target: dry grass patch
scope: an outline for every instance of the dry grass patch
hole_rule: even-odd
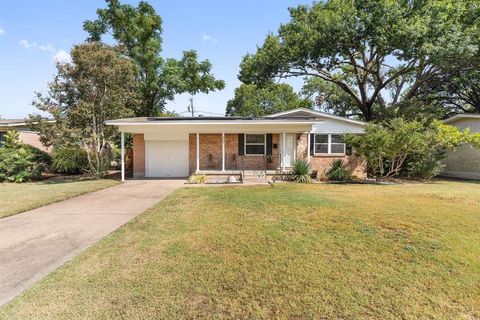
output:
[[[457,318],[480,318],[480,195],[478,183],[442,182],[430,184],[408,184],[392,186],[340,185],[278,185],[272,187],[188,188],[180,190],[64,266],[0,310],[0,317],[77,319],[82,318],[96,319],[113,318],[140,319],[273,319],[374,318],[378,319]]]
[[[109,187],[117,184],[120,182],[111,179],[95,180],[63,179],[61,178],[53,178],[39,182],[19,183],[0,183],[0,218],[9,216],[49,204],[77,196]]]

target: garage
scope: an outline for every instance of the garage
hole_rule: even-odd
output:
[[[188,161],[188,141],[145,141],[145,154],[146,176],[149,177],[187,177],[189,172]]]

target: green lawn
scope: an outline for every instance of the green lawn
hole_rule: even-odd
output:
[[[0,311],[0,318],[123,319],[355,319],[420,319],[480,319],[480,184],[442,181],[430,184],[409,184],[390,186],[360,185],[306,185],[280,184],[273,186],[214,188],[184,188],[109,236],[20,296]]]
[[[110,179],[100,180],[84,180],[72,179],[68,180],[59,178],[52,178],[41,182],[21,183],[0,183],[0,218],[6,217],[12,215],[35,208],[77,196],[83,194],[95,191],[118,184],[118,182]]]

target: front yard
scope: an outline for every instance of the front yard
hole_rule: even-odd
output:
[[[280,184],[273,186],[214,188],[183,188],[46,278],[0,310],[0,318],[62,318],[189,319],[193,318],[214,319],[276,319],[374,318],[378,319],[407,318],[472,319],[480,317],[480,184],[442,181],[429,184],[409,184],[390,186],[360,185],[304,185]]]
[[[0,183],[0,218],[6,217],[12,215],[49,204],[98,190],[118,184],[119,182],[111,179],[97,180],[87,180],[56,178],[52,178],[40,182],[20,183]]]

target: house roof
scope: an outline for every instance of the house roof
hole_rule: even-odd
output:
[[[471,119],[479,119],[480,121],[480,114],[472,114],[460,113],[462,114],[457,114],[451,117],[444,120],[444,123],[448,124],[459,120],[462,119],[470,118]]]
[[[292,124],[299,123],[306,123],[306,124],[323,122],[325,118],[333,119],[364,126],[366,124],[363,122],[333,115],[327,113],[314,111],[309,109],[302,108],[299,108],[288,111],[260,117],[239,117],[235,116],[215,117],[209,116],[187,117],[149,117],[129,118],[113,120],[109,120],[105,123],[108,125],[144,125],[167,124],[224,124],[246,124],[281,123],[288,123]]]
[[[5,127],[13,127],[24,126],[27,124],[25,119],[0,119],[0,126]]]
[[[345,117],[338,116],[323,112],[305,108],[297,108],[294,109],[269,115],[265,116],[265,118],[274,118],[291,117],[295,118],[300,117],[316,117],[333,119],[341,121],[353,123],[361,125],[366,125],[366,123],[362,121],[350,119]]]

